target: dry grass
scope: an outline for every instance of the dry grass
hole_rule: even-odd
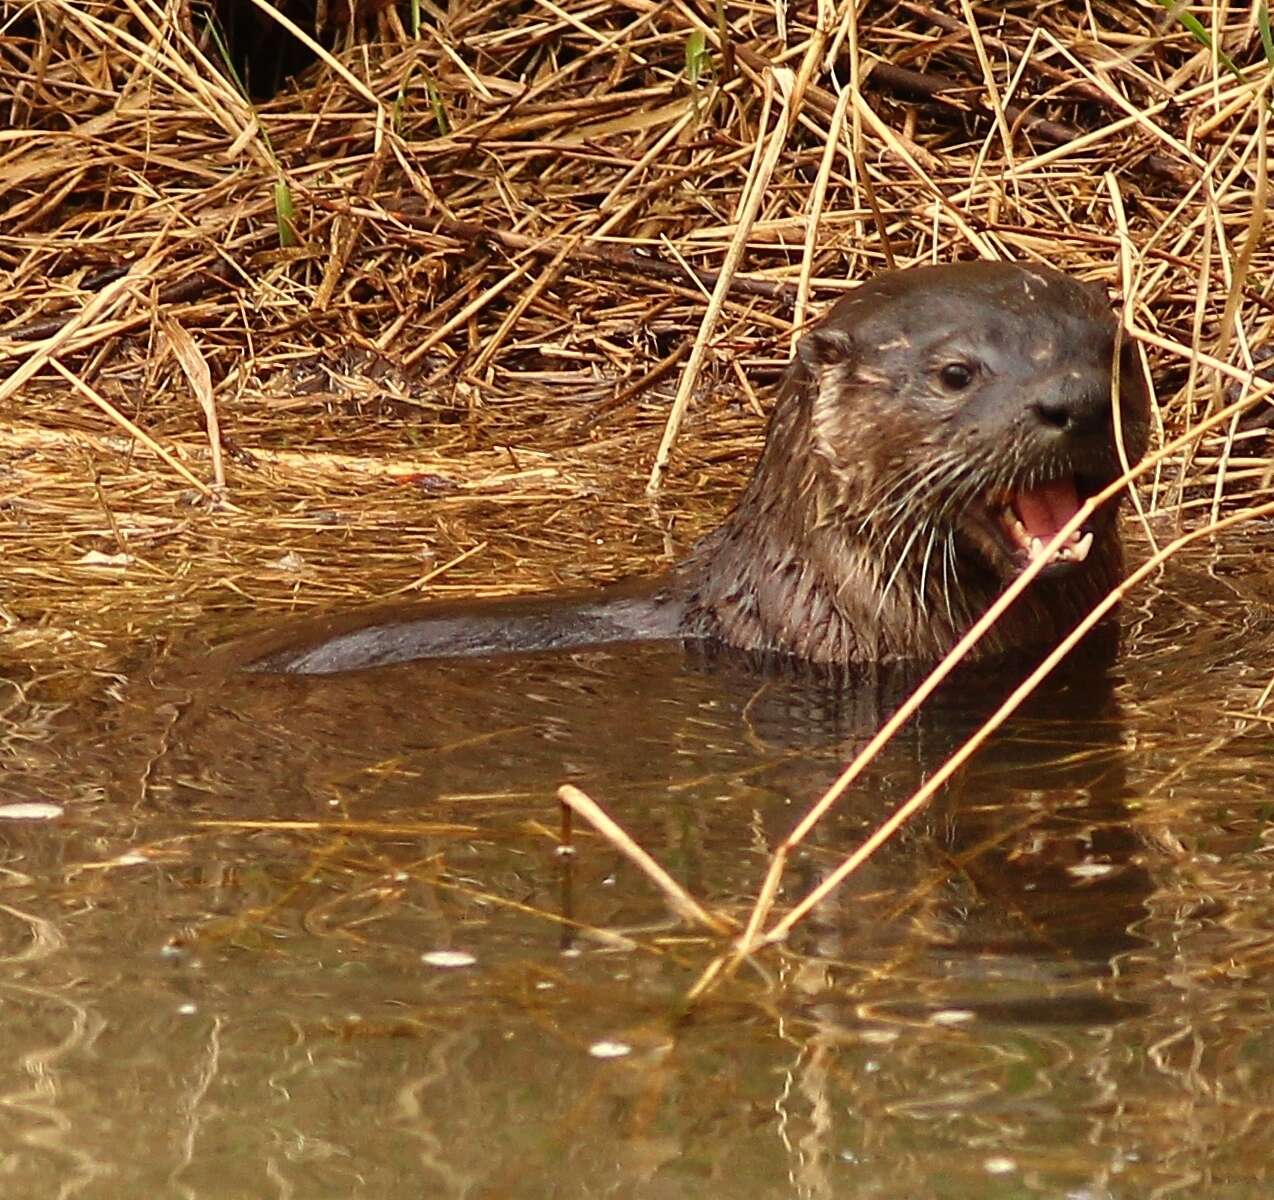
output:
[[[960,21],[914,3],[826,8],[822,25],[763,6],[727,4],[726,55],[710,18],[684,3],[425,7],[417,34],[382,11],[377,43],[346,35],[340,51],[254,107],[218,69],[219,52],[199,9],[147,0],[49,1],[11,13],[1,46],[8,132],[0,134],[0,371],[6,604],[36,643],[41,620],[106,646],[210,612],[356,602],[409,590],[505,590],[647,570],[715,517],[747,466],[760,432],[765,386],[786,359],[793,327],[856,279],[888,265],[991,254],[1054,263],[1110,286],[1146,348],[1165,429],[1186,431],[1225,401],[1224,378],[1242,381],[1274,324],[1263,108],[1270,84],[1253,10],[1239,5],[1212,35],[1238,66],[1238,78],[1155,4],[963,7]],[[1162,465],[1143,496],[1149,510],[1211,503],[1229,487],[1269,486],[1268,461],[1226,436]],[[687,366],[688,425],[673,440],[667,402]],[[671,462],[654,509],[642,495],[664,434]],[[281,248],[275,187],[287,184],[296,244]],[[701,33],[708,56],[696,83],[687,76],[687,45]],[[860,89],[838,107],[836,89],[853,80]]]

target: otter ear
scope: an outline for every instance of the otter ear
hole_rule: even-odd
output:
[[[851,358],[855,347],[852,335],[841,327],[826,322],[813,328],[800,339],[797,348],[797,358],[810,370],[846,361]]]

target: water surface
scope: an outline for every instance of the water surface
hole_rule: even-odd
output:
[[[3,738],[10,804],[58,805],[63,815],[5,820],[0,927],[5,1171],[19,1195],[241,1197],[1021,1197],[1267,1196],[1274,1149],[1274,909],[1270,902],[1274,706],[1260,707],[1274,673],[1274,579],[1256,533],[1188,556],[1125,612],[1128,648],[1112,671],[1080,666],[1044,690],[923,814],[775,951],[689,1008],[684,995],[722,946],[673,920],[651,884],[590,829],[576,827],[574,858],[558,855],[560,783],[582,786],[705,905],[742,917],[776,843],[901,698],[907,681],[884,677],[837,689],[655,644],[487,661],[433,662],[311,680],[210,670],[188,635],[140,647],[88,704],[42,699],[28,663],[8,661]],[[948,689],[875,763],[791,864],[780,903],[795,902],[935,770],[1011,682],[985,674]]]

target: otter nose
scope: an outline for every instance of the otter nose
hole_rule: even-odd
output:
[[[1069,436],[1079,436],[1104,433],[1109,418],[1110,406],[1110,380],[1070,373],[1045,388],[1044,392],[1029,405],[1029,411],[1039,425],[1050,431]]]

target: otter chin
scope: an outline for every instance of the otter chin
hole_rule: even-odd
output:
[[[939,659],[1027,566],[1047,554],[1047,564],[973,651],[980,658],[1039,648],[1062,639],[1124,575],[1115,500],[1102,505],[1057,548],[1048,546],[1084,505],[1144,454],[1149,438],[1149,396],[1136,355],[1117,338],[1117,326],[1104,291],[1044,267],[975,262],[882,273],[854,289],[805,334],[777,393],[762,452],[748,484],[727,518],[663,576],[587,594],[417,608],[336,618],[266,643],[251,668],[316,673],[374,666],[412,658],[533,651],[648,638],[677,638],[832,666]]]

